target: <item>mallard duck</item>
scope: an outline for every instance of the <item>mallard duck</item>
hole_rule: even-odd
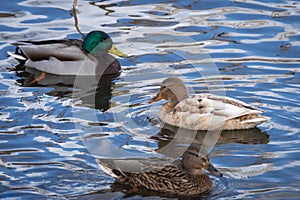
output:
[[[151,103],[163,99],[169,100],[163,106],[159,114],[159,118],[164,122],[171,125],[188,129],[199,130],[213,130],[217,129],[224,130],[247,129],[253,128],[258,125],[268,120],[270,118],[260,115],[263,111],[241,101],[229,97],[219,96],[207,93],[197,94],[191,97],[189,97],[188,91],[183,81],[176,77],[169,77],[161,83],[160,91],[158,93],[153,99],[149,101]]]
[[[118,73],[121,68],[119,62],[112,56],[108,53],[114,54],[120,57],[126,57],[128,56],[116,48],[108,34],[102,31],[90,31],[85,37],[83,41],[75,39],[63,40],[32,41],[21,42],[14,44],[17,48],[16,53],[9,52],[7,53],[20,61],[25,61],[25,66],[36,69],[42,72],[40,77],[35,80],[43,79],[47,72],[48,73],[58,75],[105,75]]]
[[[211,189],[213,184],[211,178],[201,169],[204,169],[216,176],[222,177],[222,173],[219,172],[211,163],[207,156],[199,154],[199,146],[191,145],[184,153],[181,160],[180,159],[170,164],[160,167],[154,168],[153,163],[149,170],[130,172],[121,171],[117,166],[113,167],[108,163],[98,159],[97,161],[100,167],[107,173],[114,177],[116,181],[122,184],[128,185],[134,187],[130,191],[136,191],[139,189],[146,189],[164,193],[172,195],[199,195],[208,193]]]

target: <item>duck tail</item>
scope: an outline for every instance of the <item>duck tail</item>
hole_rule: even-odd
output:
[[[7,54],[12,57],[13,57],[19,61],[23,62],[27,60],[27,58],[20,54],[9,51],[8,50]]]
[[[269,120],[270,120],[270,117],[264,116],[259,115],[258,117],[250,119],[245,120],[240,123],[252,123],[257,124],[257,125]]]
[[[99,160],[101,159],[96,159],[96,161],[101,169],[106,173],[110,175],[115,178],[120,178],[118,177],[122,175],[122,172],[116,169],[115,170],[113,166],[111,166],[111,163],[103,161]]]

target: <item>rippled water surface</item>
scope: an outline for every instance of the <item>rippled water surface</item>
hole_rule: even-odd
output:
[[[224,131],[209,155],[212,162],[225,176],[221,178],[212,177],[214,184],[211,193],[202,197],[210,199],[222,198],[227,199],[245,198],[298,199],[300,195],[300,149],[299,145],[300,95],[300,3],[296,1],[257,1],[253,0],[221,1],[166,1],[78,1],[77,15],[71,14],[72,1],[17,0],[2,2],[0,10],[0,144],[0,199],[108,199],[157,199],[168,198],[160,194],[144,191],[126,197],[123,186],[114,183],[114,179],[101,170],[95,160],[96,157],[142,158],[163,156],[166,151],[158,151],[171,142],[176,146],[185,146],[189,142],[177,136],[177,130],[167,127],[161,128],[157,115],[163,102],[148,104],[148,100],[155,95],[162,80],[169,76],[179,76],[185,81],[191,93],[208,92],[230,96],[247,102],[264,110],[264,115],[271,117],[270,121],[250,130],[244,131]],[[123,69],[120,76],[102,78],[94,87],[88,87],[75,77],[62,77],[50,75],[35,85],[28,86],[29,80],[40,72],[26,71],[17,67],[18,62],[7,55],[7,51],[15,51],[12,43],[22,40],[39,40],[69,38],[82,38],[75,27],[75,15],[78,20],[77,27],[84,33],[94,30],[102,30],[110,34],[118,48],[129,55],[129,58],[119,59]],[[195,140],[203,140],[206,133],[198,132]]]

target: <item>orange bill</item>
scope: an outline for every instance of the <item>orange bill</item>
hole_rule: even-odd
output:
[[[148,101],[150,102],[147,103],[152,103],[163,99],[163,98],[160,93],[160,91],[155,97]]]

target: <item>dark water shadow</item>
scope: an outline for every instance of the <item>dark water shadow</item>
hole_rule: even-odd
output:
[[[120,192],[121,192],[124,194],[124,198],[128,198],[133,197],[133,199],[134,199],[139,196],[142,197],[151,197],[151,199],[171,198],[175,198],[179,200],[195,200],[204,199],[210,196],[212,194],[210,193],[205,194],[201,195],[192,195],[188,196],[180,195],[176,195],[165,192],[161,192],[149,190],[143,188],[139,188],[137,192],[133,193],[128,193],[129,190],[132,189],[130,186],[124,185],[116,182],[111,185],[111,191],[115,193]]]
[[[143,199],[144,196],[147,199],[154,199],[169,198],[181,200],[195,200],[204,199],[208,196],[193,196],[195,197],[186,196],[170,195],[166,193],[153,191],[145,189],[139,189],[137,192],[129,194],[128,193],[129,190],[132,189],[130,186],[124,185],[116,182],[111,185],[110,189],[101,190],[88,194],[83,195],[75,198],[70,198],[73,199],[87,200],[94,199],[98,200],[111,199]]]
[[[218,133],[215,136],[217,141],[216,145],[231,143],[250,144],[267,144],[269,141],[269,135],[265,132],[258,128],[253,128],[253,129],[225,131],[222,131],[220,137]],[[182,137],[181,140],[176,140],[175,136],[178,131],[183,132],[186,134],[187,138],[190,138],[187,136],[191,135],[191,136],[195,135],[195,141],[201,144],[203,144],[203,142],[206,136],[207,132],[208,131],[198,131],[197,130],[196,135],[194,130],[185,129],[176,127],[166,124],[162,127],[162,128],[160,132],[155,136],[152,136],[152,139],[154,139],[158,141],[158,149],[160,149],[164,147],[170,143],[171,141],[177,143],[180,147],[180,144],[186,144],[186,143]]]
[[[22,65],[18,65],[16,68],[16,75],[20,78],[16,80],[16,84],[25,87],[50,87],[54,89],[46,93],[48,96],[58,97],[58,99],[65,98],[73,99],[77,101],[81,101],[80,105],[85,107],[94,108],[103,111],[105,111],[110,108],[111,104],[110,99],[111,101],[112,93],[115,84],[114,81],[120,74],[107,75],[99,77],[93,76],[79,76],[81,77],[70,75],[61,75],[47,74],[45,78],[37,82],[38,83],[31,84],[32,81],[41,74],[41,71],[31,68],[25,67]],[[74,84],[79,77],[81,81],[84,80],[89,81],[96,80],[94,84],[93,82],[90,87],[81,87],[77,84],[75,89]]]

